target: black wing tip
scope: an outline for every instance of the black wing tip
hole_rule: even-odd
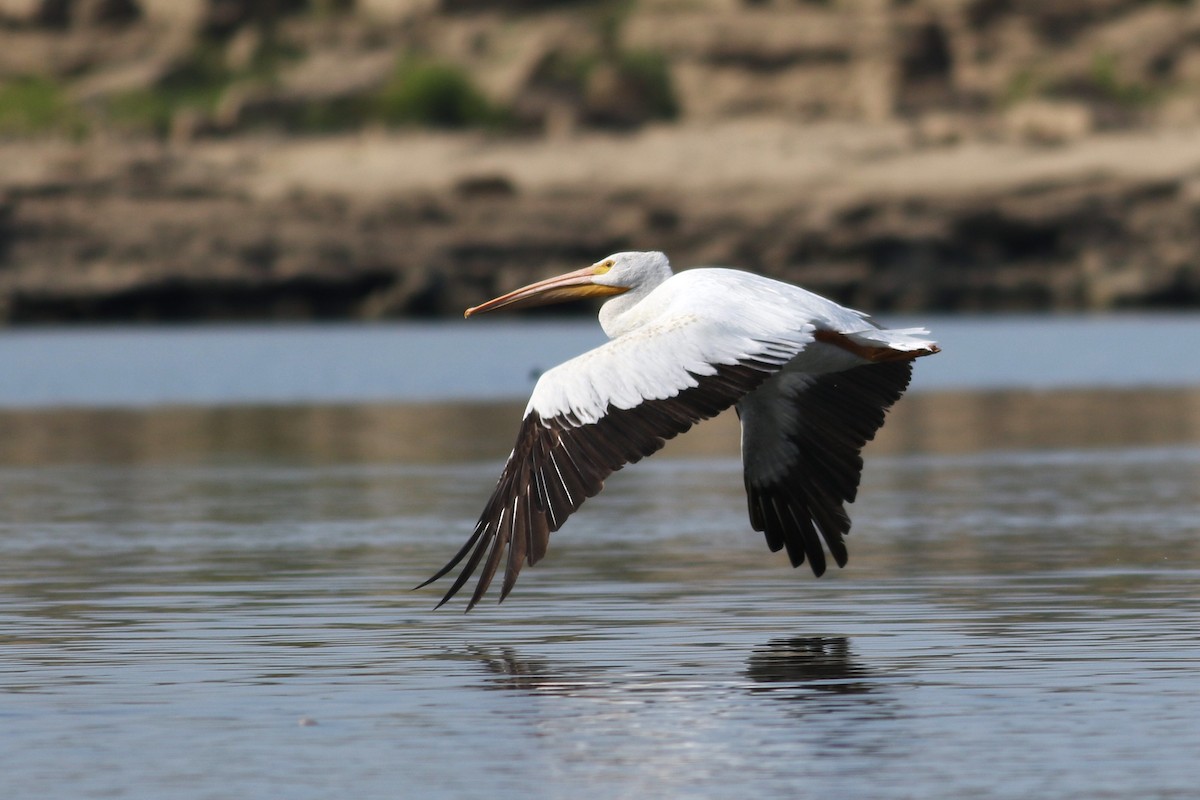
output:
[[[764,534],[768,548],[773,552],[785,551],[792,567],[796,569],[807,562],[815,577],[822,577],[827,570],[826,550],[839,567],[844,567],[848,560],[848,553],[842,538],[849,532],[850,520],[839,502],[835,514],[818,504],[823,500],[828,503],[828,498],[814,499],[802,491],[798,493],[778,485],[760,488],[749,482],[746,486],[751,525],[754,529]]]
[[[440,600],[434,605],[432,611],[437,611],[448,604],[458,593],[459,588],[453,588],[442,596]],[[477,599],[473,599],[467,603],[463,612],[464,614],[469,612],[474,608],[477,603]]]
[[[419,584],[410,588],[409,591],[418,591],[430,585],[440,578],[440,574],[432,576]]]
[[[458,587],[451,587],[439,600],[433,608],[432,610],[436,611],[448,603],[458,592]],[[422,587],[431,583],[436,577],[427,581],[421,585]]]
[[[793,569],[808,563],[814,577],[819,578],[826,574],[828,565],[823,552],[820,558],[813,558],[810,553],[806,559],[803,555],[797,559],[791,559]],[[831,549],[830,554],[839,568],[844,568],[848,562],[848,553],[843,549],[839,551]],[[776,552],[783,547],[771,549]]]
[[[442,597],[433,607],[432,611],[438,611],[457,595],[457,591],[451,591]],[[472,611],[482,599],[482,596],[477,598],[475,597],[468,601],[463,611],[464,615]],[[497,605],[503,602],[509,593],[504,591],[499,597],[497,601]],[[433,579],[413,588],[418,589],[429,584]]]

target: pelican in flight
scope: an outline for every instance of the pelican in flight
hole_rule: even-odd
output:
[[[734,405],[740,420],[744,479],[752,528],[763,533],[771,551],[785,549],[794,568],[807,561],[816,577],[826,570],[825,548],[840,567],[848,561],[844,540],[851,523],[843,505],[855,499],[862,468],[861,449],[883,424],[885,412],[908,387],[914,358],[940,352],[925,329],[884,329],[865,315],[795,286],[730,268],[696,268],[673,274],[666,256],[659,252],[622,252],[583,269],[528,285],[466,311],[464,316],[588,297],[606,297],[598,318],[610,341],[545,372],[536,383],[511,454],[471,536],[453,558],[421,587],[443,577],[466,559],[464,566],[437,606],[448,602],[483,564],[467,611],[483,597],[503,561],[501,601],[510,593],[525,562],[534,565],[546,554],[549,538],[586,499],[600,492],[608,475],[659,450],[670,438]]]

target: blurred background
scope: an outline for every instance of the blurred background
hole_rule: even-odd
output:
[[[678,267],[720,263],[777,276],[874,312],[1035,311],[1196,308],[1200,299],[1200,6],[1185,0],[530,0],[500,4],[478,0],[0,0],[0,321],[12,323],[363,319],[450,315],[514,285],[627,249],[665,249]]]

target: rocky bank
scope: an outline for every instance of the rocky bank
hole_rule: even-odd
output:
[[[663,249],[677,266],[726,263],[778,276],[875,312],[1178,308],[1200,306],[1200,111],[1193,82],[1200,76],[1200,17],[1193,4],[1084,0],[1055,4],[967,0],[814,2],[560,3],[383,2],[267,3],[0,0],[0,71],[12,86],[66,86],[41,124],[18,125],[0,97],[0,319],[10,322],[356,318],[451,314],[532,278],[583,265],[619,249]],[[491,112],[486,124],[458,118],[396,121],[363,100],[413,77],[397,67],[415,54],[459,69]],[[195,68],[199,52],[222,60],[208,97],[180,103],[179,65]],[[131,94],[175,97],[159,118],[131,122],[112,111]],[[297,121],[340,110],[354,125],[305,127]],[[278,49],[287,59],[255,67]]]

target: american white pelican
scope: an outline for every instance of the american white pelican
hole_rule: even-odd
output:
[[[586,297],[607,297],[598,318],[610,341],[543,373],[532,392],[513,450],[471,536],[457,554],[422,587],[445,575],[466,558],[466,564],[438,605],[454,596],[483,562],[483,569],[466,610],[482,599],[503,559],[505,566],[500,601],[509,594],[525,561],[533,565],[545,555],[549,538],[586,499],[597,494],[610,473],[655,452],[670,438],[733,405],[741,419],[744,474],[751,526],[764,534],[772,552],[785,548],[793,567],[807,560],[818,577],[827,567],[820,537],[840,567],[848,560],[843,538],[851,526],[843,503],[854,501],[862,468],[861,449],[882,425],[885,413],[908,386],[914,358],[940,352],[925,329],[885,330],[862,314],[795,286],[737,270],[704,267],[673,274],[665,254],[658,252],[618,252],[587,268],[531,284],[466,311],[464,316]]]

